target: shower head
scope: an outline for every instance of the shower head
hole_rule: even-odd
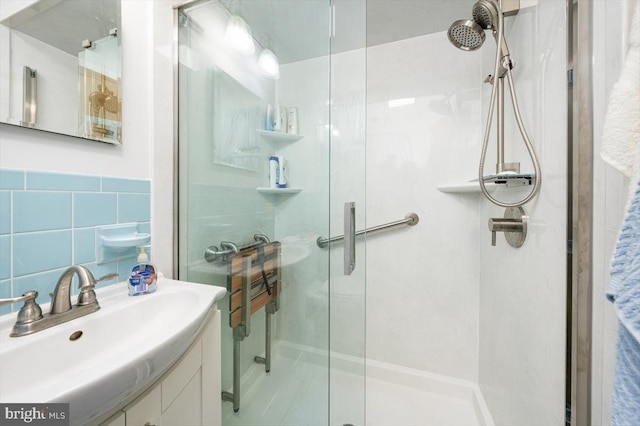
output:
[[[494,29],[498,24],[498,8],[495,3],[489,0],[478,0],[474,5],[472,11],[473,20],[481,27],[484,29]]]
[[[450,41],[454,46],[462,50],[471,51],[478,49],[484,43],[485,37],[484,29],[482,27],[472,20],[458,20],[453,23],[448,30],[447,34]]]
[[[450,27],[447,33],[450,41],[456,47],[466,51],[472,51],[478,49],[483,43],[485,39],[485,35],[484,30],[491,30],[498,43],[500,51],[503,57],[510,55],[503,35],[499,43],[497,40],[500,20],[499,16],[502,12],[495,0],[477,0],[472,9],[473,20],[459,20],[454,22]]]

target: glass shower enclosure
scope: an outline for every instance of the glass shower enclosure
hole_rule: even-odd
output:
[[[362,237],[353,246],[354,260],[343,260],[343,241],[318,245],[318,240],[336,237],[363,228],[365,205],[365,102],[365,53],[351,62],[349,73],[332,68],[332,53],[347,34],[337,34],[332,23],[333,10],[329,0],[282,0],[274,1],[198,1],[185,4],[177,10],[179,66],[179,278],[184,280],[228,287],[230,293],[219,305],[223,311],[222,350],[223,425],[363,424],[364,420],[364,312],[365,246]],[[252,252],[257,281],[239,290],[231,284],[233,259]],[[349,19],[363,28],[364,1],[350,2]],[[274,242],[279,243],[275,269],[261,255]],[[283,164],[287,184],[276,183],[271,161]],[[273,303],[259,304],[269,286],[279,286]],[[341,363],[339,376],[329,366]],[[250,293],[251,302],[235,303]],[[345,263],[356,267],[345,276]],[[250,305],[252,314],[244,317],[244,307]],[[233,314],[243,315],[241,323],[234,322]],[[350,36],[349,45],[359,42]],[[280,279],[270,282],[272,273]]]
[[[499,232],[493,245],[487,219],[504,218],[505,211],[481,196],[477,176],[496,48],[490,33],[483,47],[469,52],[456,49],[446,37],[450,23],[471,17],[475,0],[193,0],[175,8],[178,124],[177,268],[179,279],[226,287],[230,294],[218,304],[223,312],[222,352],[223,425],[321,425],[564,424],[571,397],[567,361],[567,234],[568,189],[567,0],[521,1],[518,12],[503,18],[522,118],[542,165],[543,184],[537,197],[524,206],[529,223],[525,243],[514,249]],[[534,171],[513,117],[504,115],[504,162],[520,162],[522,174]],[[510,203],[530,193],[529,186],[492,185],[493,196]],[[389,224],[395,224],[389,233],[364,232]],[[496,158],[491,146],[486,158]]]

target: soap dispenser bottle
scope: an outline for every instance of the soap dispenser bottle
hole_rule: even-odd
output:
[[[157,286],[157,274],[155,266],[149,262],[149,258],[145,250],[148,246],[138,246],[139,252],[137,260],[138,262],[132,269],[132,271],[128,281],[129,295],[134,296],[156,292]]]

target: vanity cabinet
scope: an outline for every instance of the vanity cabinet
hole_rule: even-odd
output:
[[[221,425],[221,385],[220,312],[215,309],[199,337],[172,368],[152,387],[105,422],[102,426],[182,426]]]

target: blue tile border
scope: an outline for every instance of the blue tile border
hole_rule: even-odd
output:
[[[67,174],[43,172],[35,172],[27,171],[26,176],[26,190],[47,190],[70,191],[100,191],[100,177],[94,176]]]
[[[132,179],[120,178],[102,177],[102,192],[116,192],[139,193],[150,193],[150,181],[146,180]]]
[[[25,173],[24,171],[5,169],[0,169],[0,189],[13,190],[20,190],[24,189],[24,179]]]

